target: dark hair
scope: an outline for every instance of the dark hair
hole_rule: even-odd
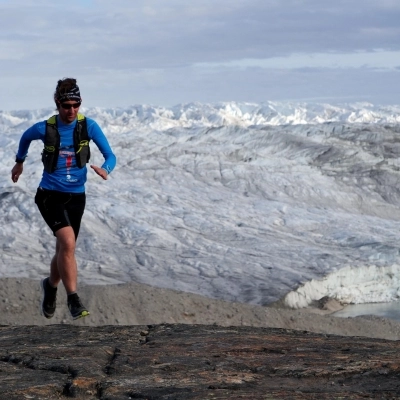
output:
[[[64,78],[59,80],[58,81],[57,86],[55,91],[54,94],[54,100],[56,104],[57,110],[59,107],[59,99],[67,94],[76,88],[77,88],[79,94],[79,89],[77,84],[77,80],[73,78]]]

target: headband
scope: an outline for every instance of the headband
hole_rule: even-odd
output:
[[[67,92],[65,92],[61,94],[59,92],[57,99],[57,101],[61,103],[65,101],[72,100],[74,100],[80,102],[81,100],[80,91],[78,86],[76,85],[75,85]]]

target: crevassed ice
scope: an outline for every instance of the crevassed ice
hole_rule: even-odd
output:
[[[327,295],[346,302],[387,301],[397,298],[397,267],[400,263],[400,145],[400,106],[381,107],[365,104],[335,106],[269,102],[264,104],[227,103],[211,104],[194,103],[167,108],[141,105],[118,109],[82,109],[83,113],[94,118],[105,131],[118,160],[117,166],[106,182],[99,179],[92,170],[88,170],[87,205],[77,246],[80,282],[90,284],[112,284],[132,281],[197,293],[214,298],[265,305],[286,297],[296,308]],[[43,110],[0,113],[0,277],[28,277],[39,280],[48,273],[48,264],[54,250],[54,238],[40,216],[33,200],[43,169],[40,158],[43,145],[37,141],[32,144],[20,182],[12,184],[10,175],[20,135],[28,126],[53,114],[54,108]],[[103,160],[94,145],[91,162],[97,165]]]

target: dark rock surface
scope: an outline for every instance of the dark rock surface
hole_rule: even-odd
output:
[[[371,398],[388,399],[400,399],[400,342],[366,338],[337,336],[282,329],[249,327],[221,327],[213,325],[162,325],[150,326],[116,326],[86,327],[67,325],[29,326],[0,326],[0,399],[61,399],[65,398],[113,400],[122,399],[172,400],[209,399],[353,399]]]

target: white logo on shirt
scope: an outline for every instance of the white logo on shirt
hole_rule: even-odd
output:
[[[67,174],[66,179],[67,182],[76,182],[79,180],[75,179],[72,179],[71,175]]]

